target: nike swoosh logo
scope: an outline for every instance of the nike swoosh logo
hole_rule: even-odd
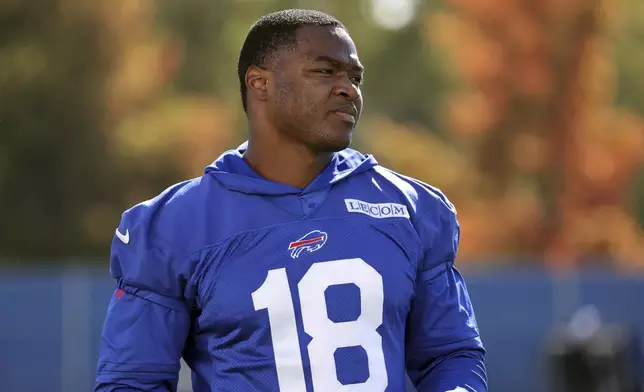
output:
[[[119,233],[118,227],[115,232],[116,235],[124,244],[128,244],[130,240],[129,229],[126,229],[125,235],[124,233],[123,235],[120,231]]]

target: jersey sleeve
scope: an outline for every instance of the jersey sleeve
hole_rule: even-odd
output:
[[[458,391],[479,392],[487,392],[487,377],[484,363],[485,351],[481,341],[473,308],[464,279],[453,264],[458,250],[460,230],[454,207],[440,192],[434,192],[434,201],[431,208],[424,212],[416,224],[423,246],[423,257],[417,277],[415,294],[408,319],[406,348],[407,356],[406,360],[409,377],[419,392],[429,391],[436,392]]]
[[[160,229],[152,206],[137,206],[124,214],[111,246],[110,273],[116,280],[116,289],[109,304],[100,340],[95,391],[105,392],[120,391],[176,391],[180,366],[180,360],[191,323],[190,304],[185,295],[186,283],[190,276],[190,264],[183,253],[160,236]]]

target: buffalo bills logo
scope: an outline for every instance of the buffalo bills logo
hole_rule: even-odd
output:
[[[319,249],[324,246],[328,238],[327,233],[317,230],[315,230],[308,233],[304,236],[296,241],[290,243],[288,248],[291,252],[291,257],[295,259],[305,250],[309,252],[313,252]]]

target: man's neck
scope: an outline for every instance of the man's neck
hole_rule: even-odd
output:
[[[280,140],[266,140],[258,138],[250,138],[244,157],[250,167],[260,175],[270,181],[285,184],[301,189],[305,188],[327,165],[333,157],[333,153],[315,153],[305,146],[292,141]]]

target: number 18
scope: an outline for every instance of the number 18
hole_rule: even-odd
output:
[[[311,369],[313,389],[317,391],[331,392],[335,391],[380,392],[386,389],[388,381],[382,345],[382,338],[376,330],[382,323],[384,298],[382,276],[362,259],[355,258],[330,261],[313,264],[298,284],[298,288],[304,331],[312,337],[308,350]],[[266,280],[252,295],[255,311],[268,309],[269,320],[280,391],[305,392],[306,388],[293,301],[285,268],[269,270]],[[361,314],[356,320],[345,322],[333,322],[328,317],[325,291],[329,286],[353,283],[359,288],[361,295]],[[362,383],[344,385],[338,380],[334,355],[337,348],[360,346],[367,352],[369,368],[369,377]]]

